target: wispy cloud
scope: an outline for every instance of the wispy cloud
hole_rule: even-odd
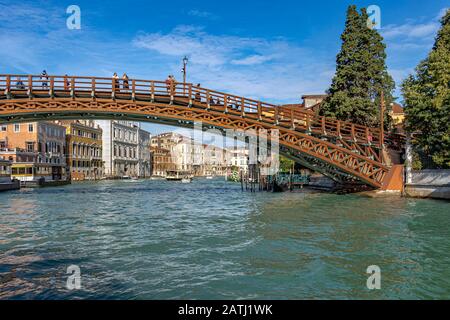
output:
[[[432,47],[437,33],[440,27],[440,20],[447,8],[443,8],[434,16],[427,19],[423,18],[419,19],[411,19],[399,24],[391,24],[383,27],[381,33],[385,40],[387,45],[388,64],[390,67],[389,71],[397,84],[397,88],[396,95],[401,96],[400,85],[405,78],[414,71],[414,69],[421,60],[425,58]]]
[[[269,61],[273,59],[273,57],[271,56],[253,55],[240,59],[232,60],[231,63],[237,65],[252,65],[261,64]]]
[[[174,56],[188,55],[194,63],[199,64],[213,66],[218,66],[228,63],[232,60],[239,61],[238,58],[244,51],[258,53],[259,61],[263,63],[262,52],[267,50],[273,43],[263,39],[242,37],[223,35],[213,35],[206,32],[202,27],[181,25],[175,28],[171,32],[164,34],[160,33],[142,34],[137,37],[134,41],[135,46],[153,50],[163,55]],[[248,61],[242,60],[244,65],[255,59],[252,55]]]
[[[434,41],[435,36],[440,27],[440,20],[448,8],[442,8],[436,16],[427,21],[419,20],[410,20],[402,24],[391,24],[384,27],[381,31],[382,36],[384,37],[391,49],[400,50],[422,50],[430,48]]]
[[[5,30],[17,32],[21,31],[36,32],[41,32],[46,33],[51,32],[57,28],[65,28],[66,24],[65,19],[65,7],[54,7],[51,9],[41,4],[39,1],[33,4],[25,3],[0,3],[0,28],[5,31]]]
[[[399,25],[389,25],[382,29],[382,33],[385,39],[392,39],[396,38],[409,39],[426,39],[434,36],[439,28],[440,24],[436,21],[425,23],[417,23],[419,24],[410,23]]]
[[[218,16],[212,13],[207,11],[203,11],[195,9],[188,11],[188,15],[191,16],[213,20],[217,20],[218,18]]]
[[[450,11],[450,7],[444,7],[446,8],[442,8],[439,13],[437,19],[439,19],[440,20],[443,16],[444,18],[444,16],[449,9]]]
[[[180,74],[181,58],[186,54],[190,59],[188,69],[188,80],[192,82],[201,82],[205,87],[278,103],[298,101],[302,93],[320,93],[326,89],[333,73],[334,55],[328,59],[321,54],[299,46],[289,40],[281,38],[268,39],[255,37],[243,37],[226,34],[212,34],[202,26],[181,25],[166,33],[160,32],[140,33],[131,38],[117,38],[117,36],[82,26],[82,30],[76,31],[68,30],[65,25],[65,9],[23,4],[1,13],[0,32],[0,69],[4,72],[12,72],[35,73],[45,69],[54,74],[71,74],[109,76],[114,72],[127,72],[131,77],[162,79],[169,74]],[[30,19],[26,25],[26,16]]]
[[[211,34],[203,28],[194,26],[179,26],[167,33],[160,33],[142,34],[136,37],[133,42],[136,47],[150,50],[168,58],[176,57],[179,59],[186,54],[190,58],[189,73],[195,81],[211,87],[257,98],[269,99],[273,101],[298,101],[301,94],[307,92],[321,93],[327,88],[332,76],[333,64],[334,57],[327,59],[320,53],[313,54],[310,50],[300,47],[284,38],[269,39]]]

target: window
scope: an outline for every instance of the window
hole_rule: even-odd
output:
[[[14,132],[20,132],[20,124],[15,124],[14,127]]]
[[[1,125],[0,127],[0,131],[5,132],[7,131],[7,126],[5,125]]]
[[[1,140],[0,143],[0,149],[6,148],[7,146],[6,145],[6,141],[5,140]]]
[[[34,152],[34,142],[26,142],[26,148],[27,152]]]
[[[33,124],[29,124],[28,127],[28,132],[33,132],[34,131],[34,127]]]

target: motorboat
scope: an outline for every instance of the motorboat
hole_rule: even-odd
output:
[[[187,179],[192,180],[193,176],[190,172],[184,171],[180,171],[174,170],[172,171],[167,171],[166,174],[166,180],[169,181],[182,181],[183,179]]]
[[[184,177],[186,178],[182,178],[181,181],[183,183],[191,183],[192,182],[192,178],[188,177]]]

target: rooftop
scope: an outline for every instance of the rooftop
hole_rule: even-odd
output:
[[[404,113],[404,109],[401,105],[397,103],[393,103],[392,106],[392,112],[395,114],[402,114]]]

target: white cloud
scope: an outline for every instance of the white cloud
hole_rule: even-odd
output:
[[[440,20],[443,16],[444,18],[444,16],[449,9],[450,11],[450,7],[445,7],[447,8],[442,8],[439,13],[437,19]]]
[[[414,71],[414,68],[410,67],[406,67],[408,68],[400,69],[390,69],[389,71],[391,75],[396,83],[400,83],[409,75]]]
[[[169,33],[165,34],[159,33],[141,34],[134,40],[134,44],[140,48],[150,49],[164,55],[176,56],[188,55],[193,63],[214,66],[218,66],[228,63],[236,58],[240,55],[242,50],[257,52],[261,52],[268,49],[271,43],[263,39],[239,37],[235,36],[219,35],[210,35],[200,27],[182,25],[175,28]]]
[[[175,59],[179,60],[185,55],[189,56],[188,80],[194,82],[200,82],[203,86],[255,98],[282,102],[299,100],[302,93],[322,93],[328,88],[333,72],[334,56],[325,59],[322,53],[314,53],[307,49],[298,46],[284,39],[268,39],[209,34],[202,28],[191,26],[180,26],[167,33],[160,33],[142,34],[136,37],[133,42],[136,47],[142,49],[148,49],[168,59]]]
[[[433,42],[436,34],[440,27],[440,20],[448,8],[444,8],[440,10],[438,15],[427,21],[410,20],[402,24],[391,24],[382,28],[381,33],[384,38],[388,41],[391,41],[396,44],[401,44],[406,46],[409,48],[428,46]]]
[[[195,9],[188,11],[188,15],[201,18],[209,19],[214,20],[218,19],[218,16],[210,12],[206,11],[202,11]]]
[[[409,23],[401,25],[388,25],[382,29],[382,34],[385,39],[389,40],[390,39],[399,38],[406,39],[404,38],[412,39],[410,38],[418,39],[416,38],[422,39],[432,37],[435,35],[440,26],[438,22],[434,21],[427,23],[421,24],[417,24]]]
[[[241,59],[232,60],[231,63],[237,65],[253,65],[260,64],[266,62],[267,62],[273,59],[273,57],[269,56],[256,55],[252,55]]]

